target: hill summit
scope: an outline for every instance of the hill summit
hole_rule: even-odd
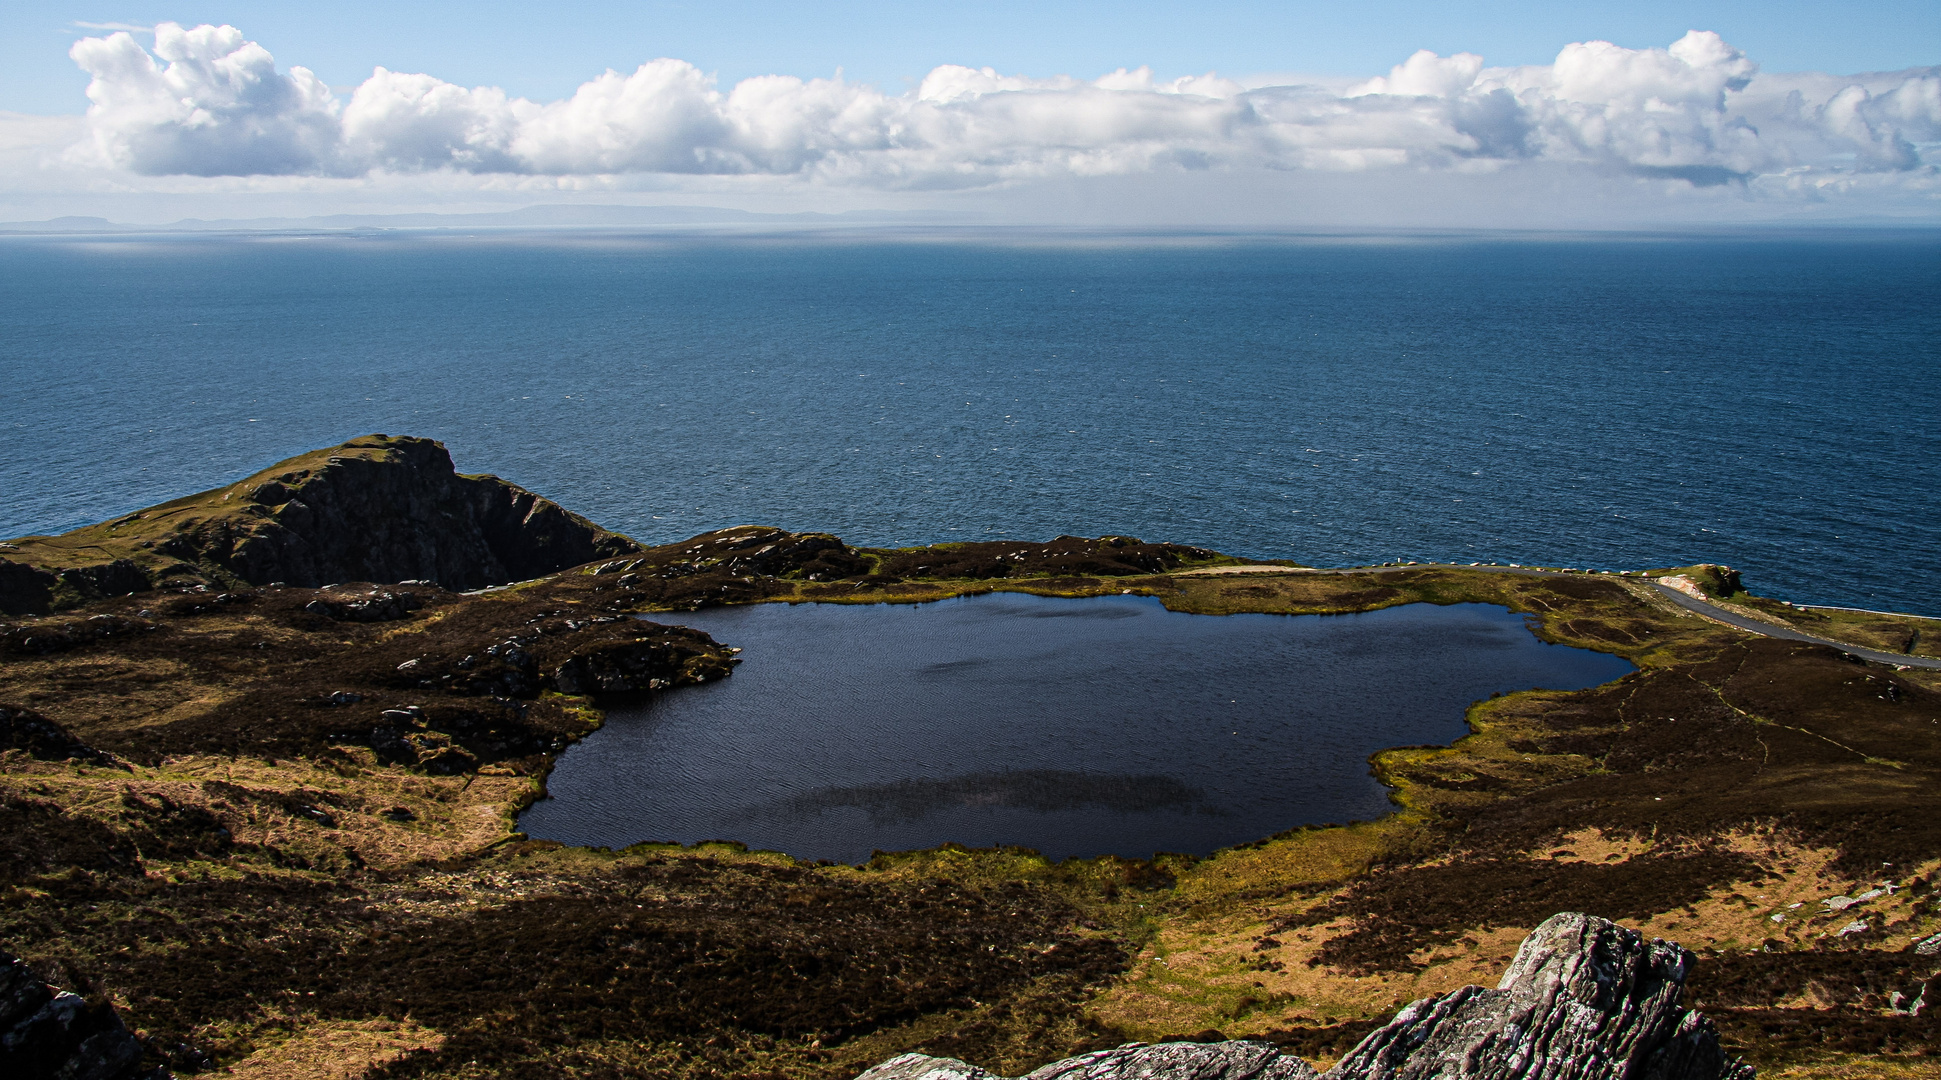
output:
[[[0,613],[38,613],[165,585],[259,585],[275,582],[311,587],[346,581],[395,582],[420,579],[458,591],[530,579],[593,560],[637,553],[639,545],[495,475],[459,475],[445,446],[435,440],[376,434],[286,460],[239,482],[60,535],[20,538],[0,547]]]

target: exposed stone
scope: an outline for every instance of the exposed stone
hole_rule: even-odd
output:
[[[330,582],[435,582],[446,588],[472,589],[534,578],[592,561],[638,554],[640,546],[499,477],[457,475],[445,446],[431,439],[379,436],[356,439],[332,450],[295,457],[241,483],[56,537],[21,537],[10,559],[0,560],[0,613],[30,614],[169,585],[268,583],[315,587]],[[334,618],[394,618],[380,602],[371,614],[332,612]]]
[[[706,681],[726,675],[735,661],[704,653],[692,653],[661,639],[643,637],[630,642],[613,642],[580,651],[558,666],[552,677],[555,688],[564,693],[573,694],[657,690],[681,683]]]
[[[1260,1043],[1236,1040],[1216,1043],[1168,1043],[1150,1046],[1128,1046],[1084,1055],[1047,1065],[1027,1075],[1029,1080],[1227,1080],[1306,1080],[1317,1075],[1306,1062]]]
[[[1216,1043],[1168,1043],[1156,1045],[1131,1044],[1058,1061],[1031,1072],[1022,1080],[1310,1080],[1318,1074],[1307,1063],[1260,1042],[1228,1041]],[[1000,1080],[987,1071],[956,1059],[907,1053],[866,1071],[857,1080]]]
[[[1496,990],[1470,986],[1410,1004],[1384,1027],[1372,1033],[1324,1075],[1333,1080],[1416,1080],[1468,1078],[1551,1080],[1751,1080],[1753,1069],[1725,1056],[1713,1025],[1678,1002],[1694,956],[1676,944],[1652,940],[1601,918],[1563,912],[1548,919],[1527,937]]]
[[[495,477],[457,475],[444,445],[427,439],[374,437],[346,444],[344,450],[383,448],[382,455],[332,455],[321,468],[276,477],[252,490],[251,501],[276,508],[221,544],[216,537],[198,538],[198,554],[214,559],[246,581],[315,585],[330,581],[434,581],[453,588],[471,588],[527,579],[606,556],[632,553],[637,546],[534,494]]]
[[[108,1003],[93,1003],[43,982],[22,960],[0,951],[0,1076],[57,1080],[171,1080],[171,1075],[163,1068],[141,1070],[142,1046]]]
[[[44,612],[50,609],[53,597],[52,589],[57,580],[53,574],[25,563],[0,558],[0,614],[19,615]],[[8,550],[19,550],[13,545],[8,545]]]
[[[57,595],[63,593],[82,601],[124,595],[149,589],[158,578],[129,558],[78,566],[49,568],[22,561],[0,559],[0,613],[16,615],[45,613],[55,606]],[[17,545],[7,545],[8,550],[17,552],[23,550]]]
[[[151,588],[150,577],[130,559],[118,559],[104,564],[64,569],[59,572],[60,581],[84,597],[93,598],[125,595]]]
[[[377,589],[362,593],[355,593],[342,597],[319,598],[305,605],[304,610],[339,621],[366,622],[391,621],[405,618],[412,612],[424,607],[424,600],[412,592],[393,592]]]
[[[31,710],[0,706],[0,750],[20,748],[39,760],[77,760],[103,766],[122,768],[127,767],[112,755],[90,747],[73,736],[58,724]]]
[[[882,1063],[860,1074],[855,1080],[991,1080],[995,1075],[980,1067],[971,1065],[958,1059],[935,1057],[918,1053],[908,1053]]]
[[[47,621],[14,627],[0,626],[0,652],[27,655],[45,655],[72,650],[109,637],[153,631],[158,627],[147,619],[107,615],[96,615],[88,618],[66,621]]]
[[[1753,1068],[1725,1055],[1711,1023],[1678,1003],[1694,956],[1676,944],[1644,940],[1639,934],[1597,917],[1564,912],[1550,918],[1528,936],[1496,989],[1470,986],[1410,1004],[1385,1026],[1371,1033],[1323,1076],[1324,1080],[1754,1080]],[[1031,1072],[1024,1080],[1303,1080],[1317,1075],[1308,1064],[1260,1043],[1229,1041],[1212,1043],[1135,1044],[1058,1061]],[[858,1080],[1000,1080],[985,1070],[956,1059],[907,1054],[867,1070]]]

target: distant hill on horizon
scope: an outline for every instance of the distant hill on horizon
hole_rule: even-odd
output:
[[[67,216],[32,222],[0,222],[0,233],[205,231],[315,229],[520,228],[533,228],[745,224],[847,224],[951,221],[966,222],[982,219],[980,214],[956,212],[907,212],[864,210],[829,213],[811,212],[767,213],[720,207],[668,205],[657,206],[537,204],[510,211],[452,214],[429,212],[389,214],[338,214],[313,216],[216,219],[187,218],[164,224],[123,224],[99,217]]]

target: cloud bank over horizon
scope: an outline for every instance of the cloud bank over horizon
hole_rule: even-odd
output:
[[[544,103],[383,68],[343,95],[303,68],[278,62],[233,26],[156,26],[152,51],[126,31],[77,41],[70,56],[91,77],[85,139],[59,151],[64,166],[144,177],[440,178],[769,177],[828,188],[911,192],[999,188],[1033,180],[1198,172],[1417,172],[1477,175],[1533,163],[1795,200],[1884,191],[1925,200],[1941,195],[1941,170],[1928,161],[1941,146],[1941,66],[1867,75],[1772,74],[1712,32],[1692,31],[1665,48],[1629,49],[1598,40],[1566,45],[1550,65],[1490,68],[1477,54],[1419,51],[1384,74],[1350,86],[1245,86],[1213,74],[1162,81],[1144,67],[1092,79],[1023,77],[953,65],[934,67],[910,93],[894,95],[840,77],[758,76],[724,89],[690,62],[663,58],[589,80],[568,98]]]

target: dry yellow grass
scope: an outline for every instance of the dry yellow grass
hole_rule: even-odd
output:
[[[406,1020],[373,1019],[361,1021],[316,1021],[300,1027],[287,1039],[262,1048],[224,1071],[240,1080],[356,1080],[377,1067],[391,1063],[410,1051],[435,1049],[445,1041],[444,1035]]]
[[[351,853],[366,866],[382,869],[448,859],[503,843],[514,826],[514,815],[535,784],[530,778],[508,775],[428,776],[397,766],[377,766],[365,751],[365,764],[328,767],[305,761],[264,762],[256,759],[200,756],[171,759],[156,767],[132,766],[125,770],[62,762],[38,762],[22,751],[0,753],[0,793],[56,802],[71,816],[113,821],[126,798],[165,799],[179,807],[206,809],[229,823],[235,842],[306,854],[332,866]],[[312,800],[331,821],[291,813],[286,805]],[[402,807],[416,820],[395,821],[385,813]]]

